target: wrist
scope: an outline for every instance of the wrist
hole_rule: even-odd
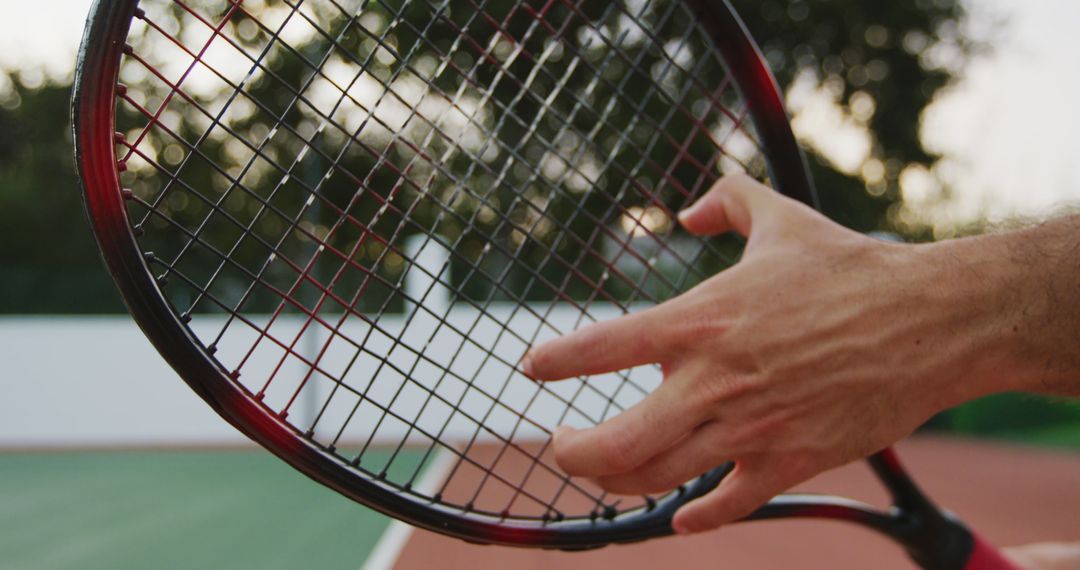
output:
[[[937,274],[937,282],[942,285],[937,308],[949,316],[944,327],[948,335],[955,337],[948,344],[948,375],[957,403],[1003,391],[1043,391],[1046,383],[1046,349],[1037,345],[1043,335],[1041,330],[1051,310],[1040,288],[1044,286],[1041,266],[1017,265],[1016,257],[1024,257],[1020,234],[999,234],[973,237],[915,246],[920,249],[927,268]]]

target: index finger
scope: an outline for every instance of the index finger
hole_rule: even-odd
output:
[[[609,321],[598,322],[531,349],[522,360],[522,371],[535,380],[557,380],[572,377],[605,373],[661,361],[664,356],[664,342],[656,335],[661,334],[670,306],[666,303],[636,313],[632,313]]]

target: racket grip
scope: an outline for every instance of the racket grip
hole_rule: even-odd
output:
[[[972,538],[972,550],[969,558],[963,570],[1024,570],[1007,559],[999,549],[976,533],[969,530]]]

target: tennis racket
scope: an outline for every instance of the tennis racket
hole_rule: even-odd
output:
[[[80,54],[73,102],[76,152],[88,213],[104,259],[136,321],[169,364],[222,418],[306,475],[356,501],[417,526],[476,542],[580,550],[668,535],[676,508],[714,488],[732,466],[724,464],[664,495],[613,498],[587,480],[566,476],[552,460],[551,433],[557,425],[594,426],[639,401],[660,382],[660,370],[645,366],[600,379],[541,384],[526,379],[517,364],[528,347],[579,327],[668,300],[736,261],[742,245],[732,237],[699,239],[679,231],[673,217],[725,173],[744,172],[805,203],[814,204],[813,189],[776,85],[758,50],[730,6],[725,1],[619,0],[98,0],[91,10]],[[850,520],[897,539],[925,569],[1009,568],[999,553],[922,495],[890,450],[869,459],[895,501],[887,512],[836,496],[786,495],[775,498],[749,519],[801,516]]]

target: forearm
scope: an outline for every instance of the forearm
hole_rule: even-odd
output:
[[[972,325],[960,330],[982,355],[966,363],[957,363],[971,374],[960,374],[957,381],[981,384],[964,386],[964,391],[972,397],[1009,389],[1060,395],[1080,395],[1080,216],[1073,215],[1023,230],[938,243],[926,247],[926,254],[934,259],[956,304],[964,305]]]

